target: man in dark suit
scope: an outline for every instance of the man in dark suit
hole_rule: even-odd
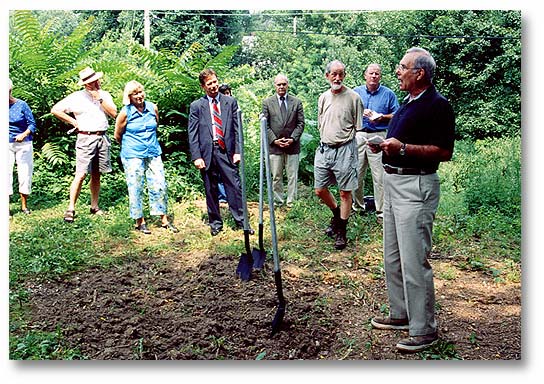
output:
[[[288,181],[286,206],[290,207],[297,197],[297,184],[299,164],[300,139],[304,129],[304,115],[302,103],[298,98],[288,94],[288,78],[282,74],[278,74],[274,80],[276,95],[269,97],[263,101],[262,112],[267,119],[267,133],[269,145],[270,161],[273,183],[274,201],[276,205],[280,206],[284,204],[283,183],[283,174],[284,168]]]
[[[218,181],[220,177],[226,189],[227,201],[237,229],[243,229],[243,215],[241,185],[237,166],[240,161],[240,152],[238,136],[237,103],[234,98],[219,93],[219,85],[216,74],[212,69],[205,69],[199,75],[200,84],[206,95],[190,104],[190,110],[188,131],[191,157],[196,168],[200,170],[205,188],[208,217],[212,236],[217,235],[223,227],[218,198]]]

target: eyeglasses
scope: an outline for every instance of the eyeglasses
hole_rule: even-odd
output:
[[[285,83],[276,83],[275,85],[279,87],[281,86],[285,86],[283,87],[287,86],[287,83],[283,82]]]
[[[419,67],[407,67],[407,66],[403,64],[399,64],[398,66],[397,64],[396,70],[399,71],[404,72],[408,70],[419,70],[423,68]]]

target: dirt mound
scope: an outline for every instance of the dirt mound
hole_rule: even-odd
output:
[[[394,343],[406,333],[372,330],[368,322],[387,301],[383,279],[375,279],[365,267],[352,266],[348,279],[333,268],[326,271],[313,271],[287,264],[283,268],[284,291],[287,301],[287,310],[281,332],[271,337],[271,322],[277,309],[277,299],[270,259],[265,270],[254,274],[250,282],[241,282],[235,274],[238,256],[181,253],[177,255],[158,256],[128,261],[109,269],[94,268],[62,280],[31,285],[32,327],[53,331],[60,326],[65,341],[91,359],[392,359],[418,359],[422,356],[399,354]],[[452,282],[437,279],[438,320],[444,349],[454,343],[456,357],[466,359],[520,359],[521,343],[520,298],[521,290],[519,284],[494,284],[490,279],[475,272],[464,272]],[[451,261],[433,260],[435,269]]]

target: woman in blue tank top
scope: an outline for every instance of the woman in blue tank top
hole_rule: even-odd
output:
[[[173,232],[178,232],[177,228],[169,221],[167,213],[167,187],[161,155],[162,151],[157,139],[158,109],[156,105],[145,100],[145,94],[143,85],[133,80],[127,83],[124,89],[123,100],[124,105],[116,119],[114,137],[121,145],[121,158],[125,173],[128,188],[130,217],[136,220],[136,230],[146,234],[152,233],[147,227],[143,211],[143,194],[146,180],[149,199],[150,215],[161,215],[162,227]]]

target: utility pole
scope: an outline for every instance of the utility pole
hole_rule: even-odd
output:
[[[297,18],[296,15],[293,19],[293,36],[295,36],[296,38],[297,22]]]
[[[144,10],[144,47],[148,49],[150,48],[150,14],[149,10]]]

